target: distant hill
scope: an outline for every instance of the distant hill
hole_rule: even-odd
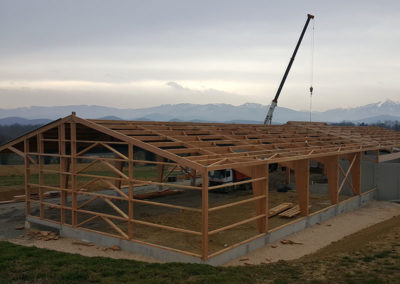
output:
[[[386,115],[377,115],[379,116],[375,116],[362,119],[355,121],[352,122],[358,123],[365,122],[363,123],[371,124],[380,122],[391,121],[399,121],[400,123],[400,116]]]
[[[28,119],[20,117],[7,117],[5,118],[1,118],[0,121],[0,125],[11,125],[15,124],[26,125],[43,125],[48,123],[52,121],[51,119]]]
[[[162,105],[155,107],[136,109],[123,109],[91,105],[78,105],[47,107],[35,106],[26,108],[4,109],[0,109],[0,125],[9,125],[14,123],[27,124],[45,124],[52,120],[70,115],[73,110],[80,116],[86,118],[95,118],[119,120],[164,121],[188,121],[211,122],[248,123],[263,123],[268,107],[270,106],[252,103],[248,103],[237,106],[226,104],[201,104],[186,104]],[[312,116],[313,121],[336,122],[346,121],[372,123],[389,120],[393,121],[400,120],[400,103],[388,100],[387,101],[375,103],[353,108],[338,108],[322,112],[313,112]],[[273,119],[274,123],[284,123],[288,121],[308,121],[310,114],[306,111],[298,111],[282,107],[278,107],[275,111]]]

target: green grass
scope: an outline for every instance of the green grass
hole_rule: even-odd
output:
[[[0,176],[0,187],[11,187],[16,188],[24,186],[24,175],[10,175],[6,176]],[[135,167],[134,172],[134,178],[139,179],[147,180],[152,179],[157,177],[157,171],[155,167],[144,166],[140,167]],[[59,181],[60,179],[59,174],[53,173],[49,174],[45,173],[44,176],[44,184],[54,186],[59,185]],[[108,171],[98,171],[85,171],[84,174],[103,176],[115,177],[117,175],[110,170]],[[30,182],[33,183],[38,184],[39,176],[38,174],[30,174]],[[83,182],[88,181],[92,179],[91,177],[78,176],[78,182]],[[128,175],[128,171],[124,170],[124,174]]]
[[[69,254],[31,247],[24,247],[5,242],[0,242],[0,283],[32,283],[36,282],[43,283],[88,283],[92,282],[101,283],[216,283],[254,283],[255,280],[274,279],[290,282],[299,279],[300,269],[281,264],[267,266],[239,267],[226,268],[220,267],[213,267],[208,265],[171,263],[165,264],[150,264],[129,260],[118,260],[99,257],[86,257],[74,254]]]
[[[317,283],[400,283],[399,261],[394,259],[392,254],[384,250],[377,252],[371,253],[370,257],[377,261],[363,262],[366,255],[360,254],[347,255],[345,259],[350,261],[341,262],[339,257],[333,257],[326,259],[294,261],[280,261],[272,264],[234,267],[213,267],[208,265],[172,263],[162,264],[151,264],[130,260],[122,260],[99,257],[87,257],[75,254],[70,254],[31,247],[24,247],[5,242],[0,242],[0,283],[227,283],[231,284],[238,283],[302,283],[306,282]]]

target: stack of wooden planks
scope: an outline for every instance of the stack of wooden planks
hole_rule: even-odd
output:
[[[26,198],[26,195],[15,195],[12,200],[0,201],[0,204],[5,204],[17,202],[25,202]],[[52,198],[60,196],[58,191],[48,191],[43,194],[43,198]],[[40,198],[38,193],[32,193],[31,195],[31,199],[37,200]]]
[[[284,211],[277,216],[287,218],[292,218],[299,214],[300,214],[300,209],[299,205],[297,205],[288,210]]]
[[[269,210],[269,217],[272,217],[276,215],[293,207],[293,203],[287,202],[288,203],[283,203],[278,205],[274,207]]]

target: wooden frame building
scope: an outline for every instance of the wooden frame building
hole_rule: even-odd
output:
[[[74,114],[55,121],[0,147],[0,153],[16,153],[25,159],[25,174],[26,214],[31,217],[68,226],[192,255],[206,260],[239,245],[250,241],[268,232],[268,191],[269,165],[277,163],[293,172],[301,215],[309,215],[309,177],[310,159],[323,165],[328,181],[330,203],[336,205],[339,201],[339,194],[345,185],[350,187],[354,195],[361,194],[361,159],[365,152],[375,153],[374,161],[379,162],[400,158],[400,133],[376,127],[353,127],[331,126],[323,123],[289,122],[284,125],[252,125],[236,124],[92,120],[80,118]],[[137,219],[134,214],[137,204],[157,206],[179,210],[183,214],[190,212],[197,214],[199,226],[195,230]],[[150,185],[197,191],[201,200],[200,206],[192,207],[135,198],[135,187]],[[198,237],[199,253],[185,251],[136,238],[136,229],[139,225]],[[245,240],[211,253],[209,249],[211,236],[249,222],[257,222],[258,233]],[[216,228],[209,227],[209,216],[227,208],[245,203],[254,203],[255,216]],[[209,206],[209,191],[246,183],[252,183],[253,194],[250,198],[217,206]],[[209,172],[222,169],[235,169],[251,178],[247,180],[209,187]],[[137,163],[154,166],[157,170],[157,179],[152,181],[135,178],[134,168]],[[177,169],[181,169],[191,181],[187,184],[167,183],[167,175]],[[84,207],[97,200],[101,200],[114,210],[114,214],[86,209]],[[101,164],[109,169],[112,175],[87,174],[85,170],[96,164]],[[90,190],[89,186],[100,181],[117,194],[112,195]],[[57,203],[49,203],[44,196],[46,191],[58,191],[60,197]],[[110,230],[87,228],[86,224],[101,221],[109,225]],[[152,159],[137,159],[135,155],[136,148],[154,154]],[[46,184],[46,174],[58,174],[57,186]],[[44,166],[46,157],[55,160],[58,168],[48,169]],[[60,216],[57,220],[46,218],[47,210],[57,210]],[[38,204],[40,209],[37,217],[31,214],[32,203]],[[108,156],[94,155],[96,148],[110,152]],[[340,164],[340,160],[347,160],[349,165],[345,170]],[[31,171],[38,168],[38,178],[33,180]],[[78,166],[83,158],[86,162],[85,167]],[[38,199],[31,198],[34,191],[38,194]]]

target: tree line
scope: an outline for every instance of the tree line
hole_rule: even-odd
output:
[[[27,125],[13,124],[11,125],[0,125],[0,145],[2,145],[14,139],[32,131],[42,126],[43,125]]]
[[[399,131],[400,131],[400,122],[398,121],[386,121],[382,122],[380,121],[376,123],[369,124],[365,123],[356,123],[345,121],[343,121],[339,123],[330,123],[330,125],[343,126],[376,126],[392,130]]]

